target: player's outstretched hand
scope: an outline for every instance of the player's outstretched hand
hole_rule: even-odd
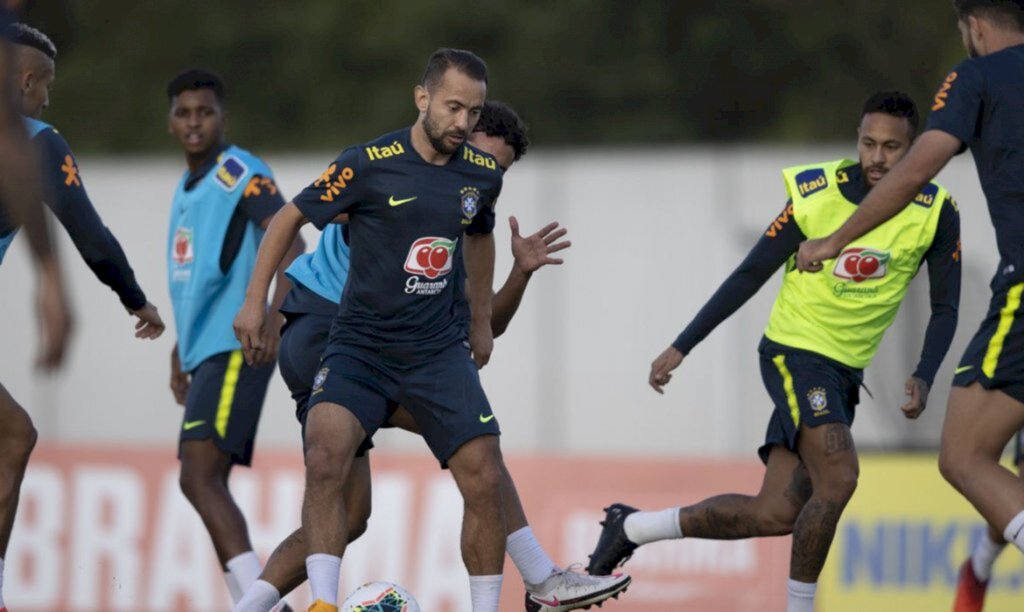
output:
[[[136,322],[135,329],[135,337],[141,339],[155,339],[161,336],[165,330],[165,324],[160,316],[156,307],[151,303],[147,302],[144,307],[130,313],[140,319]]]
[[[471,353],[474,360],[479,368],[483,368],[489,361],[493,348],[493,332],[489,321],[477,324],[475,321],[470,324],[469,339]]]
[[[45,371],[51,371],[60,367],[63,362],[72,334],[73,320],[64,289],[60,270],[56,263],[48,262],[40,265],[37,295],[37,310],[41,335],[40,349],[36,361],[37,367]]]
[[[671,372],[675,369],[682,363],[684,356],[678,349],[670,346],[652,362],[649,378],[649,383],[652,388],[660,394],[664,394],[663,386],[668,384],[671,380],[672,376]]]
[[[526,274],[530,274],[546,265],[561,265],[565,260],[551,257],[552,254],[570,247],[572,242],[565,240],[561,240],[567,233],[566,228],[559,228],[559,222],[550,223],[528,237],[522,237],[517,219],[513,215],[509,220],[512,236],[512,253],[517,267]]]
[[[817,272],[821,271],[823,267],[822,262],[826,260],[835,258],[839,254],[840,248],[830,236],[825,238],[808,240],[800,244],[797,256],[797,268],[803,272]]]
[[[929,384],[917,377],[911,377],[906,381],[905,388],[906,393],[909,399],[901,408],[906,418],[911,420],[916,419],[921,415],[926,408],[930,389]]]
[[[171,367],[170,388],[177,404],[184,406],[186,404],[186,400],[190,385],[190,379],[188,373],[183,372],[181,368],[177,344],[175,344],[171,354]]]
[[[246,300],[236,317],[233,326],[236,337],[242,345],[243,353],[247,363],[252,367],[262,358],[261,352],[265,350],[263,334],[263,330],[266,317],[266,306],[262,303]]]

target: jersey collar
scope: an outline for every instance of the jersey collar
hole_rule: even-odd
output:
[[[184,187],[186,191],[190,190],[212,170],[218,163],[221,154],[232,145],[224,143],[212,149],[211,153],[203,163],[193,172],[189,171],[186,178]]]

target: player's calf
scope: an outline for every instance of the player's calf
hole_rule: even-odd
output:
[[[498,438],[493,435],[483,435],[472,439],[462,445],[447,462],[465,503],[461,546],[464,563],[470,576],[470,588],[474,611],[497,611],[501,591],[506,539],[506,531],[501,491],[502,475]]]
[[[17,508],[20,489],[29,458],[37,442],[38,434],[27,412],[0,386],[0,443],[0,560],[5,556]]]

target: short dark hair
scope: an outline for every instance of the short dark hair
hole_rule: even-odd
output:
[[[194,91],[205,89],[213,90],[218,102],[223,102],[225,95],[225,88],[222,78],[217,73],[203,69],[189,69],[179,74],[170,80],[167,86],[167,94],[169,101],[185,91]]]
[[[953,4],[959,19],[964,20],[969,16],[983,16],[1001,23],[1014,25],[1017,30],[1024,32],[1024,0],[954,0]]]
[[[498,101],[486,101],[473,132],[482,132],[488,136],[499,137],[514,150],[514,161],[518,161],[526,152],[529,145],[528,128],[526,124],[510,106]]]
[[[912,135],[916,136],[919,126],[919,116],[916,103],[907,93],[892,90],[876,92],[864,102],[862,116],[871,113],[884,113],[895,117],[907,119],[912,129]]]
[[[433,89],[440,81],[449,68],[454,68],[473,79],[479,81],[488,82],[486,63],[479,57],[470,51],[448,48],[440,48],[433,53],[429,59],[420,84],[429,90]]]
[[[57,53],[56,47],[49,37],[37,29],[22,23],[12,23],[5,29],[5,38],[13,44],[21,45],[31,47],[38,50],[47,56],[50,60],[55,60]]]

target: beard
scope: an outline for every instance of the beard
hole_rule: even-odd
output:
[[[446,132],[440,129],[430,115],[429,110],[423,120],[423,125],[424,131],[432,147],[439,153],[446,155],[451,155],[456,152],[461,144],[452,146],[444,139],[448,136],[462,136],[465,140],[466,134],[461,130],[457,129],[453,129]]]

